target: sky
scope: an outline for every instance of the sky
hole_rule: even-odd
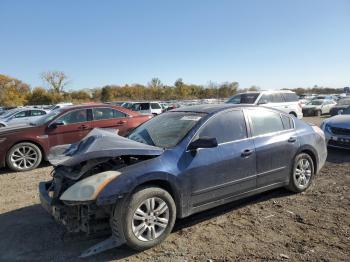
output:
[[[40,75],[43,71],[56,70],[65,72],[71,80],[68,89],[75,89],[99,87],[109,84],[123,85],[136,83],[147,84],[152,77],[157,77],[165,84],[173,84],[180,76],[185,83],[204,84],[211,82],[237,81],[242,89],[255,85],[263,89],[272,89],[320,86],[339,88],[350,85],[350,0],[175,0],[152,0],[98,1],[82,0],[38,1],[0,0],[0,73],[15,77],[29,84],[33,87],[43,85]]]

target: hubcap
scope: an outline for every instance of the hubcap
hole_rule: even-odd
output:
[[[38,153],[30,146],[23,146],[16,148],[13,152],[10,159],[12,164],[19,169],[27,169],[33,167],[36,163],[38,159]]]
[[[310,163],[309,160],[305,159],[300,159],[298,162],[297,166],[295,171],[294,178],[299,188],[305,188],[309,184],[312,172],[312,168]]]
[[[147,199],[141,203],[134,213],[133,217],[132,226],[132,230],[137,239],[144,241],[150,241],[155,239],[162,235],[166,228],[169,222],[169,209],[167,203],[161,199],[156,197],[152,197]]]

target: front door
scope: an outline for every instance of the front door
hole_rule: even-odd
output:
[[[62,115],[62,116],[53,121],[59,124],[54,128],[50,128],[50,124],[47,129],[47,133],[49,140],[49,146],[51,147],[57,145],[70,144],[75,143],[79,141],[83,138],[90,132],[92,128],[92,124],[88,116],[88,109],[78,109],[70,111]]]
[[[196,152],[186,151],[184,156],[189,164],[186,169],[185,173],[191,186],[191,201],[192,207],[197,207],[207,203],[230,197],[255,188],[256,186],[256,172],[255,167],[256,161],[254,147],[252,140],[247,138],[247,131],[244,116],[242,110],[231,110],[216,114],[203,126],[192,140],[202,137],[215,137],[218,142],[218,146],[214,148],[208,148],[198,149]]]

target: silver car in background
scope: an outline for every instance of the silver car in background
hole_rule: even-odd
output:
[[[34,120],[35,120],[47,114],[48,111],[40,109],[32,108],[18,108],[20,109],[15,109],[9,110],[5,113],[0,116],[0,127],[10,126],[11,125],[24,124],[28,124]]]

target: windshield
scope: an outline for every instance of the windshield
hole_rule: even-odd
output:
[[[323,101],[315,100],[312,101],[306,104],[309,105],[322,105],[323,103]]]
[[[171,148],[177,145],[187,134],[205,114],[204,113],[182,112],[169,112],[160,115],[151,119],[140,126],[133,131],[128,137],[129,139],[146,144],[163,148]]]
[[[240,94],[236,95],[229,99],[226,103],[237,104],[254,104],[256,100],[259,95],[259,93],[248,93],[244,94]]]
[[[346,105],[344,106],[349,105],[350,105],[350,99],[342,99],[338,101],[338,105],[343,105],[341,106]]]
[[[37,126],[43,125],[47,123],[53,119],[63,111],[62,109],[57,109],[53,111],[52,111],[48,114],[47,114],[32,122],[30,124]]]

